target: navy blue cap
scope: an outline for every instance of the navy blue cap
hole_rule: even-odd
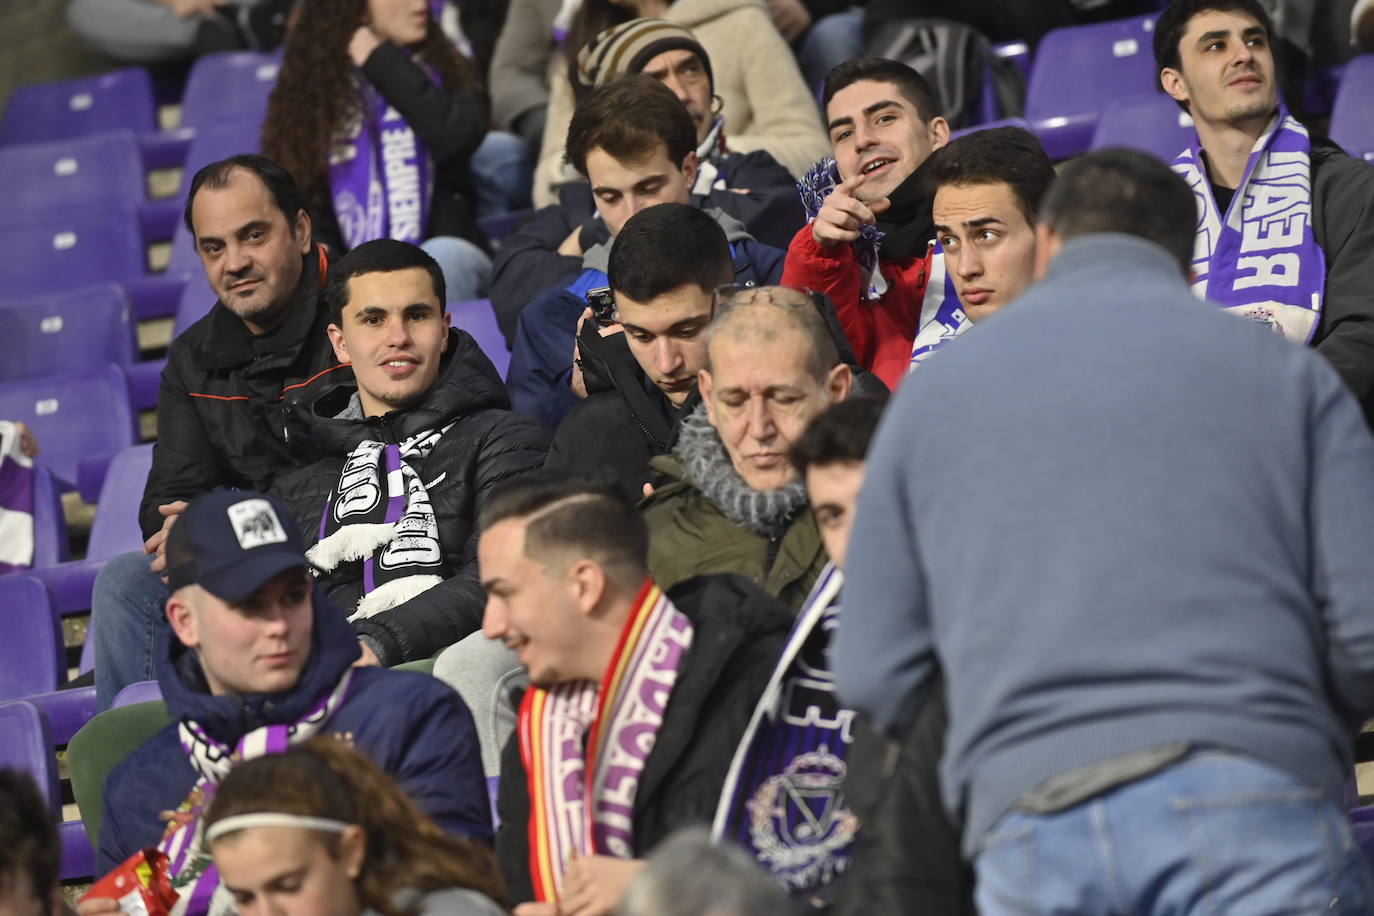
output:
[[[174,591],[191,584],[199,585],[218,598],[231,604],[243,600],[282,571],[307,565],[302,537],[283,504],[277,498],[250,491],[216,490],[197,497],[184,510],[167,535],[166,553],[169,587]]]

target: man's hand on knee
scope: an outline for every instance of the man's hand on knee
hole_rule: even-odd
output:
[[[150,566],[152,571],[160,575],[164,573],[166,565],[165,549],[166,539],[171,528],[187,505],[187,501],[179,500],[158,507],[158,511],[164,516],[164,522],[162,528],[145,541],[143,546],[144,552],[154,556]]]

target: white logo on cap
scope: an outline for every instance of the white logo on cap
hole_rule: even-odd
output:
[[[227,511],[241,549],[247,550],[268,544],[286,542],[287,536],[270,501],[263,499],[250,499],[229,506]]]

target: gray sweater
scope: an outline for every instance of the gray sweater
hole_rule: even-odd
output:
[[[1261,327],[1195,300],[1164,249],[1131,236],[1101,233],[1068,242],[1039,286],[938,354],[902,386],[875,440],[848,557],[843,617],[832,660],[841,697],[893,732],[911,719],[938,658],[946,676],[950,722],[941,774],[946,805],[963,824],[965,852],[1019,796],[1052,776],[1124,753],[1179,740],[1226,747],[1274,763],[1338,799],[1351,764],[1352,733],[1374,707],[1374,443],[1353,398],[1326,362]]]

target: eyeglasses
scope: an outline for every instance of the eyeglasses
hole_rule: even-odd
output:
[[[731,283],[716,287],[713,293],[713,311],[717,316],[733,308],[750,305],[760,300],[782,307],[802,307],[815,308],[812,291],[804,288],[782,285],[758,286],[751,283]]]

